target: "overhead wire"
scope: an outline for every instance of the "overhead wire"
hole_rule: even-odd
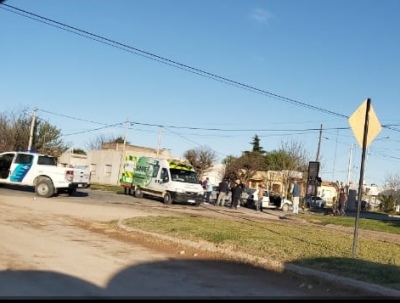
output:
[[[237,81],[197,68],[145,51],[87,31],[54,20],[4,3],[0,1],[0,8],[5,10],[60,29],[101,43],[151,59],[167,65],[187,71],[198,75],[204,77],[231,85],[263,95],[271,98],[276,99],[292,104],[320,112],[345,118],[349,118],[348,116],[286,97]],[[261,132],[278,131],[276,130],[231,130],[212,128],[183,127],[179,126],[168,126],[168,128],[217,131],[232,132]],[[94,131],[123,124],[123,122],[109,125],[100,122],[90,121],[93,123],[104,125],[104,127],[74,133],[65,135],[66,136]],[[398,128],[392,128],[399,124],[388,124],[381,126],[396,132],[400,132]],[[138,123],[134,123],[150,126],[155,126],[154,124]],[[85,120],[74,117],[63,116],[77,120]],[[315,131],[320,129],[310,129],[306,131]],[[330,128],[333,129],[350,129],[348,128]],[[283,130],[286,131],[294,131],[292,130]],[[300,130],[294,130],[298,132]]]
[[[93,40],[107,44],[111,46],[119,48],[123,50],[129,50],[134,51],[135,54],[143,55],[147,58],[154,59],[164,64],[170,65],[201,76],[222,82],[248,90],[276,99],[299,106],[344,118],[348,118],[348,116],[296,100],[286,97],[237,81],[197,68],[154,54],[108,38],[77,28],[31,12],[3,3],[2,6],[5,6],[11,9],[4,9],[6,10],[37,21],[74,33]]]

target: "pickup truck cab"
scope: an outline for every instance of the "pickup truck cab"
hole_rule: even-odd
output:
[[[292,207],[292,201],[289,200],[283,197],[279,194],[273,191],[269,190],[265,190],[264,193],[262,203],[262,208],[275,209],[279,209],[285,212],[289,211]],[[248,196],[246,204],[247,207],[251,207],[255,208],[255,200],[257,200],[258,194],[258,189],[248,189]]]
[[[61,192],[66,191],[70,195],[74,193],[77,188],[88,188],[90,185],[90,174],[86,171],[81,169],[61,167],[57,165],[57,159],[54,157],[37,153],[12,151],[0,153],[0,185],[7,184],[34,187],[37,196],[49,198]]]

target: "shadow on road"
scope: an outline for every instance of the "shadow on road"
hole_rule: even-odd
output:
[[[361,298],[371,299],[371,294],[360,290],[356,290],[353,286],[347,287],[338,287],[338,282],[324,282],[317,278],[311,278],[305,276],[274,272],[262,268],[240,263],[226,261],[170,259],[172,260],[140,264],[120,271],[103,287],[70,275],[48,271],[21,270],[13,271],[0,271],[0,297],[5,298],[27,298],[31,299],[48,297],[67,298],[91,297],[130,298],[156,298],[161,299],[182,298],[232,298],[236,299],[299,298]],[[362,268],[363,264],[357,264]],[[382,293],[378,296],[382,299]],[[398,271],[393,273],[398,275]]]

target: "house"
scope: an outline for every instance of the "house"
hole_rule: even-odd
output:
[[[158,157],[162,159],[172,158],[170,150],[145,147],[119,143],[104,143],[101,150],[93,150],[88,152],[87,161],[91,176],[91,183],[94,183],[110,185],[119,185],[119,182],[126,156],[137,156]]]
[[[158,157],[163,159],[172,157],[170,150],[144,147],[119,143],[104,143],[101,150],[92,150],[87,153],[87,155],[75,154],[71,151],[63,153],[58,159],[59,164],[66,167],[68,166],[73,167],[79,166],[88,168],[91,175],[91,183],[94,183],[110,185],[119,185],[119,181],[125,158],[127,155],[138,156]]]
[[[74,154],[72,149],[62,154],[58,159],[58,165],[65,167],[87,167],[87,155],[81,154]]]
[[[204,180],[208,177],[210,181],[214,186],[218,186],[221,181],[223,180],[225,173],[225,165],[221,163],[214,163],[212,167],[206,172],[203,175],[202,180]]]
[[[258,184],[264,184],[268,190],[271,190],[287,198],[290,191],[291,181],[294,178],[298,180],[301,188],[303,188],[302,183],[303,183],[302,178],[303,177],[301,172],[293,171],[257,171],[248,181],[247,187],[252,188],[258,188]],[[304,192],[304,189],[301,191]]]
[[[339,187],[337,183],[336,182],[326,181],[321,181],[321,186],[317,187],[317,195],[326,201],[326,206],[333,206],[336,201],[337,201],[339,192]]]

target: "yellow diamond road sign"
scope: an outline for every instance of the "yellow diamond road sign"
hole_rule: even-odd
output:
[[[357,141],[361,148],[363,148],[363,141],[365,120],[366,114],[367,102],[367,98],[352,115],[349,119],[349,123],[357,140]],[[368,147],[370,143],[374,140],[381,130],[381,126],[379,121],[373,109],[372,105],[370,105],[369,114],[367,138],[366,147]]]

